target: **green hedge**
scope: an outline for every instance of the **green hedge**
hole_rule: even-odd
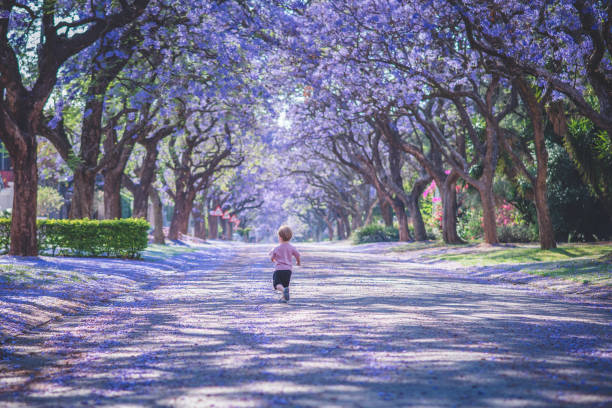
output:
[[[147,248],[149,223],[144,219],[93,220],[83,219],[81,220],[37,220],[39,253],[48,255],[97,256],[139,258],[141,251]],[[0,220],[0,247],[6,254],[10,243],[10,219],[4,218]]]
[[[388,227],[378,224],[371,224],[356,230],[353,237],[354,243],[358,244],[376,242],[394,242],[399,240],[399,233],[397,227]]]
[[[514,225],[498,226],[497,229],[498,240],[502,243],[522,243],[537,242],[539,238],[537,228],[538,227],[534,225],[522,224]]]

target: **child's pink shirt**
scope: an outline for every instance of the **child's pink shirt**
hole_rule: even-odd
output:
[[[269,255],[275,260],[275,270],[292,270],[292,256],[299,257],[300,255],[296,249],[290,243],[286,242],[279,245],[272,250]]]

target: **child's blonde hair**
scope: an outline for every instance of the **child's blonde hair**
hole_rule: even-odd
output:
[[[287,242],[291,240],[293,234],[291,229],[289,226],[283,225],[285,226],[281,226],[278,230],[278,235],[282,240]]]

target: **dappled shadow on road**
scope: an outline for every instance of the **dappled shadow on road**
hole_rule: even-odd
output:
[[[10,363],[20,365],[24,371],[14,368],[15,381],[29,384],[13,392],[0,393],[0,402],[38,406],[132,405],[139,406],[357,406],[556,406],[565,403],[578,407],[603,406],[612,402],[611,311],[594,303],[570,304],[561,299],[541,298],[528,291],[453,278],[421,270],[406,270],[372,256],[310,249],[303,255],[308,266],[294,272],[291,304],[279,304],[271,293],[269,268],[259,247],[246,248],[242,256],[215,268],[193,267],[171,283],[119,298],[92,311],[22,337],[12,349]],[[43,347],[48,353],[28,354]]]
[[[204,251],[175,252],[171,258],[161,252],[147,251],[145,260],[130,260],[97,258],[41,257],[24,258],[0,257],[0,264],[4,268],[0,273],[0,307],[3,311],[0,315],[0,344],[8,338],[17,335],[26,329],[63,315],[81,310],[89,304],[105,300],[120,293],[135,289],[150,290],[166,280],[206,264],[214,265],[220,261],[219,255],[213,247]]]

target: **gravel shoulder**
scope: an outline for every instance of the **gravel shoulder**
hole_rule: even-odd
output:
[[[540,406],[605,407],[612,403],[612,309],[596,299],[578,300],[541,294],[527,287],[453,276],[429,266],[387,256],[373,247],[371,252],[340,245],[297,245],[303,254],[304,266],[293,271],[291,303],[280,304],[272,290],[270,265],[266,257],[269,246],[247,245],[194,252],[190,261],[153,286],[142,287],[25,333],[2,348],[0,406],[13,407],[40,406],[270,407],[275,406],[310,407],[443,407]]]

